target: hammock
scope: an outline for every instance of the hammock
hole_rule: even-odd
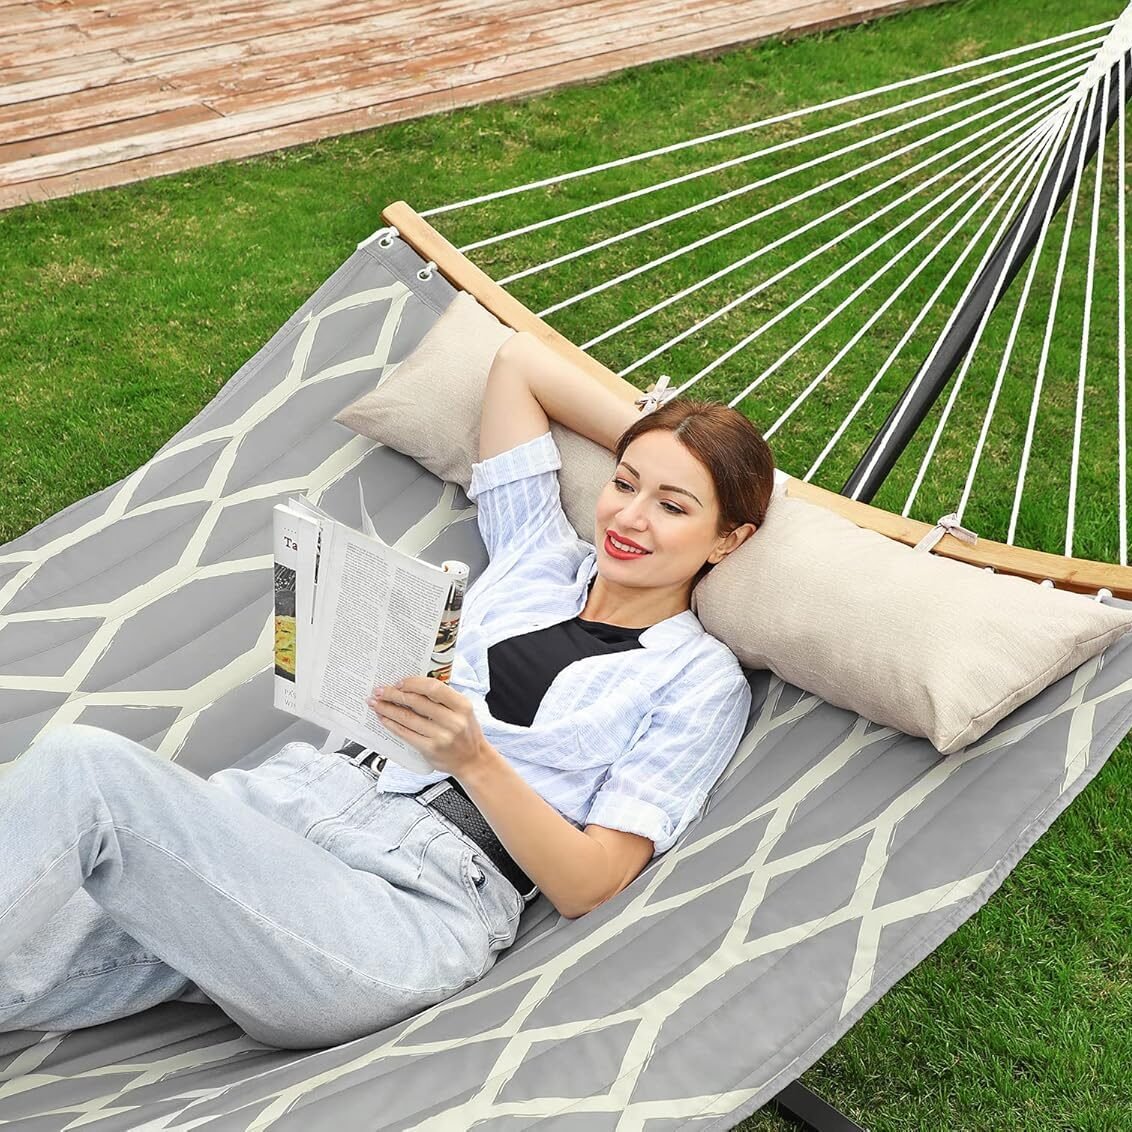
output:
[[[927,742],[869,722],[761,671],[748,673],[754,697],[747,733],[697,825],[618,897],[578,921],[562,921],[542,896],[525,912],[517,942],[479,984],[407,1021],[335,1049],[270,1050],[247,1037],[216,1008],[178,1001],[89,1031],[0,1034],[0,1122],[54,1129],[475,1128],[731,1128],[797,1078],[881,995],[984,903],[1031,844],[1088,782],[1132,725],[1132,643],[1127,636],[1037,695],[960,753],[941,759]],[[510,323],[550,329],[403,206],[386,211],[392,225],[365,242],[197,416],[132,475],[54,516],[0,551],[0,764],[19,756],[44,729],[75,720],[117,730],[205,776],[226,765],[253,766],[288,741],[322,742],[323,733],[272,708],[271,505],[304,490],[329,513],[356,525],[360,483],[380,536],[434,562],[460,557],[478,574],[487,562],[468,498],[400,453],[351,434],[332,420],[411,351],[462,286]],[[944,536],[937,549],[961,558],[987,552],[998,568],[1046,578],[1132,609],[1128,568]],[[1059,78],[1062,97],[1081,84],[1088,107],[1127,87],[1127,57],[1102,28],[1035,49],[1076,62]],[[996,216],[1023,215],[1046,170],[1084,166],[1072,129],[1056,130],[1053,118],[992,168],[1005,179],[1031,169]],[[792,485],[910,542],[927,527],[797,479]],[[1123,213],[1121,204],[1119,344],[1123,382]],[[1124,177],[1123,102],[1113,140]]]

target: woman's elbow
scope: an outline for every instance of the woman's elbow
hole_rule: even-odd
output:
[[[534,339],[529,333],[520,331],[508,336],[496,352],[489,371],[489,380],[492,375],[499,373],[515,373],[522,374],[525,370],[524,358],[528,355],[529,349],[528,339]]]
[[[556,906],[556,909],[563,918],[569,920],[576,920],[581,918],[606,901],[601,900],[596,903],[588,906]]]

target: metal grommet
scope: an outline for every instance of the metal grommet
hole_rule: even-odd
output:
[[[393,246],[394,241],[399,235],[399,230],[394,226],[390,226],[377,241],[379,246],[383,248],[388,248]]]
[[[429,260],[424,267],[417,272],[417,278],[423,281],[426,281],[432,278],[437,266],[434,261]]]

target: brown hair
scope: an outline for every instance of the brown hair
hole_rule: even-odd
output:
[[[738,410],[716,401],[699,402],[677,398],[667,402],[630,425],[618,439],[615,454],[619,463],[632,440],[652,430],[670,431],[707,469],[714,483],[720,508],[719,536],[725,535],[744,523],[762,526],[774,485],[774,459],[770,448],[757,427]],[[696,578],[697,583],[713,566],[706,562]]]

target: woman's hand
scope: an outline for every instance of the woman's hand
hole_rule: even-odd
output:
[[[408,677],[394,685],[375,689],[367,703],[379,716],[384,727],[423,755],[434,768],[455,777],[472,769],[484,755],[487,745],[469,700],[443,682],[429,677]]]

